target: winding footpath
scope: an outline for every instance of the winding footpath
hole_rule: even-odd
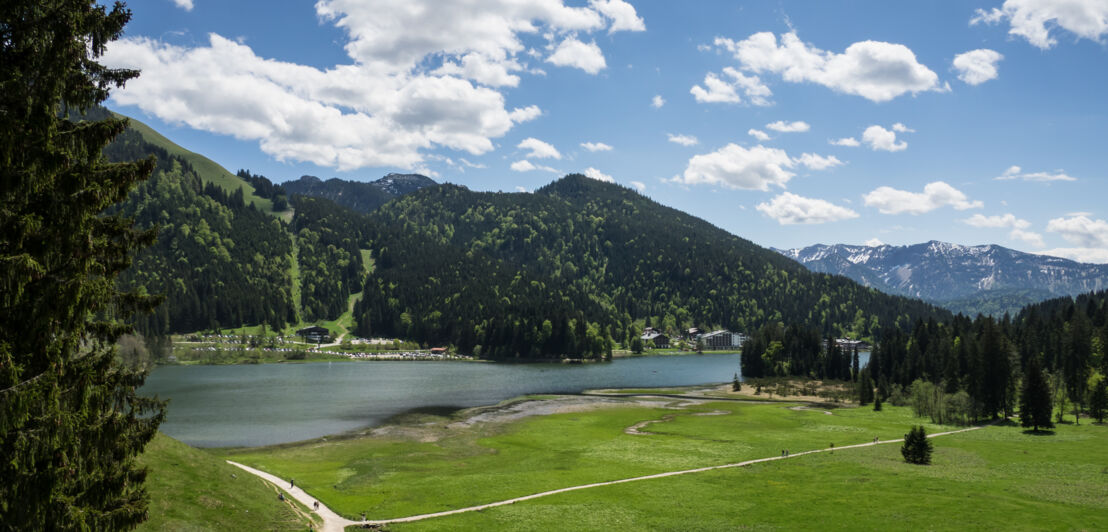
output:
[[[380,525],[411,522],[483,510],[568,492],[645,480],[656,479],[710,471],[749,466],[754,464],[788,459],[813,454],[904,442],[902,438],[819,449],[789,454],[788,456],[778,456],[749,460],[742,462],[662,473],[568,487],[470,507],[398,518],[360,521],[353,521],[342,517],[321,504],[317,513],[324,521],[322,531],[342,531],[346,526],[357,525]],[[273,483],[310,508],[316,500],[299,488],[284,488],[290,483],[275,476],[235,462],[227,462]],[[993,424],[981,425],[958,430],[931,434],[926,437],[933,438],[977,430]]]

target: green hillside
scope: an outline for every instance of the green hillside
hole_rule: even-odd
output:
[[[254,187],[209,158],[186,149],[178,145],[144,123],[134,118],[112,112],[117,116],[128,118],[129,122],[129,128],[139,133],[146,142],[163,149],[171,155],[176,156],[188,162],[205,183],[211,183],[221,187],[228,195],[232,194],[237,190],[242,190],[243,197],[246,204],[252,203],[264,212],[273,213],[273,205],[272,200],[255,195]],[[285,213],[274,213],[276,215]]]

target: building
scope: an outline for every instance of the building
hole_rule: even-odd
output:
[[[745,335],[724,330],[718,330],[705,334],[701,334],[698,338],[704,349],[713,349],[717,350],[726,349],[739,349],[745,339]]]
[[[296,331],[297,335],[302,337],[305,342],[318,343],[322,343],[325,341],[330,340],[331,334],[329,330],[323,327],[317,326],[311,326]]]
[[[643,335],[639,338],[643,341],[644,347],[659,348],[669,348],[669,337],[652,328],[646,328]]]
[[[430,349],[430,353],[433,355],[442,355],[446,354],[447,350],[446,348],[442,347],[436,347]]]
[[[687,338],[690,340],[695,340],[698,336],[702,334],[703,331],[696,327],[692,327],[687,330]]]

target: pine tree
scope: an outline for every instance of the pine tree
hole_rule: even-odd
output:
[[[147,471],[134,462],[164,416],[163,404],[135,395],[145,375],[115,364],[114,342],[129,329],[121,322],[135,312],[150,309],[157,301],[142,293],[117,291],[114,278],[130,264],[130,252],[153,241],[154,233],[135,231],[130,220],[100,213],[124,199],[131,187],[151,173],[154,160],[107,165],[100,152],[104,146],[127,127],[124,120],[81,121],[69,118],[106,100],[109,90],[138,75],[136,71],[108,69],[95,61],[121,33],[131,14],[120,2],[108,9],[91,0],[6,0],[0,6],[0,287],[0,472],[0,524],[12,530],[69,529],[117,530],[133,528],[146,517],[147,498],[142,485]]]
[[[737,373],[735,373],[733,377],[732,384],[732,391],[733,391],[737,392],[741,390],[741,383],[738,377]]]
[[[914,464],[927,465],[931,463],[931,456],[933,448],[932,443],[926,436],[925,428],[921,425],[912,428],[909,433],[905,435],[904,442],[901,452],[906,462]]]
[[[1020,418],[1022,427],[1031,427],[1035,432],[1042,428],[1053,428],[1051,420],[1052,402],[1050,395],[1050,388],[1044,375],[1038,357],[1033,356],[1029,361],[1024,377],[1020,401]]]
[[[1105,415],[1108,410],[1108,378],[1101,378],[1091,393],[1089,400],[1089,410],[1090,416],[1097,420],[1098,423],[1103,423]]]
[[[875,396],[873,408],[874,411],[881,411],[882,409],[882,402],[879,394]]]

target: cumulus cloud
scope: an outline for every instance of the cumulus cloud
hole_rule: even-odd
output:
[[[734,189],[759,190],[768,190],[771,185],[782,187],[796,174],[791,170],[799,165],[814,170],[821,170],[842,164],[837,158],[821,156],[807,153],[798,158],[792,158],[783,150],[759,145],[748,149],[732,143],[710,153],[697,155],[691,158],[683,174],[673,177],[672,182],[689,185],[700,184],[717,185]]]
[[[834,139],[829,140],[829,143],[833,145],[849,147],[858,147],[861,145],[859,141],[852,137],[844,137],[846,138]]]
[[[892,125],[893,131],[904,133],[915,133],[915,130],[908,127],[902,123],[897,122]]]
[[[584,172],[585,176],[596,180],[606,182],[613,183],[615,182],[614,178],[610,175],[604,173],[593,167],[588,167]]]
[[[573,37],[568,37],[560,43],[554,52],[545,61],[558,66],[576,67],[590,74],[596,74],[607,66],[602,52],[595,42],[585,43]]]
[[[725,67],[722,72],[729,79],[724,79],[713,73],[708,73],[704,80],[704,87],[695,84],[690,90],[696,101],[702,103],[740,103],[744,100],[737,93],[741,90],[750,103],[757,106],[767,106],[772,104],[768,98],[772,94],[768,86],[763,84],[758,76],[749,76],[731,67]]]
[[[652,99],[651,106],[657,109],[663,107],[665,103],[665,99],[660,95],[655,95]]]
[[[862,141],[875,151],[888,151],[892,152],[901,151],[907,148],[907,143],[903,141],[897,142],[896,131],[888,130],[878,125],[871,125],[862,133]],[[906,128],[900,130],[906,130]]]
[[[1063,170],[1057,170],[1053,173],[1045,172],[1023,172],[1021,167],[1014,165],[1006,170],[1001,176],[994,178],[996,180],[1012,180],[1035,181],[1045,182],[1058,181],[1076,181],[1076,178],[1065,174]]]
[[[761,203],[756,206],[757,210],[776,220],[782,225],[805,224],[820,224],[854,218],[860,216],[856,212],[848,208],[838,206],[821,199],[808,198],[787,192],[783,192],[767,203]]]
[[[815,83],[843,93],[861,96],[875,102],[888,101],[904,94],[945,89],[940,86],[937,74],[919,62],[912,50],[902,44],[874,41],[864,41],[853,43],[840,53],[821,50],[800,40],[794,30],[778,38],[771,32],[756,33],[741,42],[717,36],[714,45],[730,52],[739,62],[742,69],[756,74],[771,73],[780,75],[784,81],[795,83]]]
[[[643,182],[639,181],[630,181],[629,183],[640,192],[640,193],[645,191],[646,186]]]
[[[1108,249],[1108,222],[1100,219],[1094,220],[1086,216],[1079,216],[1056,218],[1049,221],[1047,227],[1047,231],[1058,233],[1069,242],[1075,245],[1088,248]]]
[[[1041,235],[1038,233],[1026,230],[1032,225],[1027,220],[1021,219],[1012,214],[1008,213],[1003,215],[985,216],[981,214],[976,214],[962,221],[968,225],[980,228],[987,228],[1010,229],[1009,238],[1015,240],[1019,240],[1036,247],[1044,247],[1045,243]]]
[[[844,163],[834,156],[824,156],[808,153],[804,153],[794,161],[812,170],[822,170],[842,165]]]
[[[764,126],[768,129],[780,132],[806,132],[810,130],[810,125],[803,121],[786,122],[782,121],[778,121],[767,124]]]
[[[883,214],[908,214],[917,215],[926,213],[948,205],[958,210],[964,210],[983,207],[983,203],[979,201],[970,201],[965,194],[946,183],[941,181],[926,184],[923,191],[919,193],[894,189],[887,186],[880,187],[868,193],[863,196],[865,205],[876,208]]]
[[[748,135],[749,135],[760,141],[767,141],[771,138],[768,134],[763,131],[756,129],[748,129]]]
[[[863,245],[870,247],[877,247],[885,245],[885,243],[879,239],[875,237],[865,241]]]
[[[1049,49],[1058,43],[1052,34],[1057,28],[1069,32],[1077,37],[1099,42],[1108,32],[1108,2],[1101,0],[1006,0],[1000,8],[994,8],[988,11],[977,9],[969,24],[974,25],[981,23],[995,24],[1007,21],[1010,25],[1008,34],[1024,38],[1031,44],[1041,49]]]
[[[520,142],[517,147],[521,149],[530,150],[524,157],[531,158],[546,158],[561,159],[562,155],[553,145],[532,137],[529,137]]]
[[[692,146],[698,144],[699,140],[695,136],[680,134],[668,134],[667,137],[669,142],[686,146]]]
[[[514,161],[510,166],[510,169],[517,172],[527,172],[536,170],[540,170],[552,173],[560,173],[559,171],[548,166],[536,165],[527,159]]]
[[[978,49],[956,55],[952,63],[953,68],[958,72],[958,78],[969,85],[978,85],[998,77],[997,63],[1003,59],[1003,55],[993,50],[987,49]]]
[[[609,145],[602,142],[584,142],[579,144],[585,149],[591,152],[607,151],[611,151],[613,147]]]
[[[619,31],[645,31],[646,27],[642,18],[638,16],[636,11],[633,6],[622,0],[590,0],[589,5],[596,10],[612,21],[612,23],[609,28],[609,33],[613,33]]]
[[[263,151],[281,161],[305,161],[346,171],[367,166],[418,167],[425,159],[425,151],[444,147],[477,155],[493,150],[493,142],[519,123],[536,118],[542,111],[535,105],[507,108],[502,89],[519,85],[521,75],[535,70],[525,63],[533,58],[521,39],[528,36],[550,40],[566,35],[552,55],[567,46],[559,60],[587,71],[599,69],[597,58],[571,57],[575,45],[567,41],[600,30],[633,29],[623,1],[596,2],[593,7],[569,7],[560,0],[491,0],[474,4],[415,0],[400,3],[383,0],[318,0],[314,6],[321,21],[332,24],[344,33],[344,49],[352,61],[324,69],[259,56],[248,46],[213,33],[202,46],[176,46],[144,37],[127,38],[111,43],[103,60],[111,68],[139,68],[144,74],[112,93],[114,105],[134,106],[165,121],[258,143]]]
[[[181,8],[187,11],[191,11],[194,7],[193,0],[173,0],[176,5]]]

